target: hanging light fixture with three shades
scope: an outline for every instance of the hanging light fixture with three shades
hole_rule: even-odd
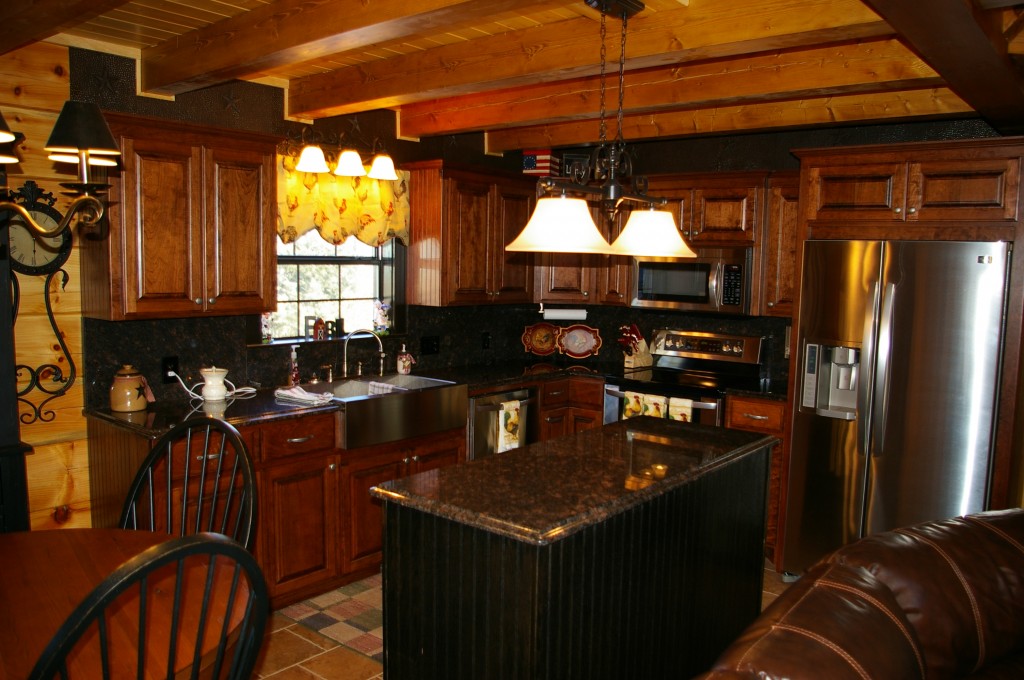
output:
[[[332,174],[337,176],[358,177],[367,176],[372,179],[393,181],[398,179],[392,158],[382,150],[377,151],[374,155],[368,172],[364,166],[359,152],[354,149],[342,149]],[[301,172],[316,173],[327,173],[331,171],[321,145],[315,144],[304,144],[296,164],[296,170]]]
[[[581,253],[662,257],[695,257],[696,253],[685,243],[671,212],[664,209],[667,199],[647,195],[647,178],[633,175],[622,132],[626,38],[628,18],[645,8],[640,0],[585,0],[588,6],[601,12],[601,50],[600,133],[599,144],[587,161],[575,162],[566,168],[567,178],[544,177],[538,180],[538,202],[524,230],[506,248],[507,252],[528,252]],[[606,19],[609,15],[622,19],[618,79],[617,133],[614,141],[608,143],[605,118],[606,66]],[[630,201],[645,205],[632,210],[620,236],[610,246],[595,223],[590,210],[590,200],[600,202],[601,214],[613,224],[623,202]]]

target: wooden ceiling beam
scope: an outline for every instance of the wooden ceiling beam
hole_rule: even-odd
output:
[[[874,121],[896,122],[903,120],[972,115],[973,109],[947,88],[933,88],[924,90],[845,95],[680,111],[643,116],[630,116],[623,120],[623,136],[626,141],[634,140],[728,133],[749,130],[792,128]],[[494,131],[485,134],[485,149],[487,153],[496,154],[528,148],[551,148],[595,144],[599,138],[598,121],[581,121],[576,122]]]
[[[0,8],[0,25],[4,26],[0,34],[0,54],[5,54],[35,42],[43,40],[125,4],[129,0],[5,0]]]
[[[288,110],[295,116],[317,118],[398,106],[424,100],[472,94],[477,92],[598,74],[599,68],[600,38],[594,21],[581,18],[440,47],[435,49],[291,80]],[[891,29],[859,0],[732,0],[728,2],[711,2],[634,18],[628,25],[627,53],[628,69],[663,66],[691,60],[716,58],[830,42],[891,35]],[[611,62],[617,61],[617,40],[609,39]]]
[[[1024,79],[1008,55],[1005,41],[998,32],[998,27],[990,24],[992,16],[980,16],[966,0],[931,0],[923,4],[918,0],[864,0],[900,34],[907,44],[927,61],[945,80],[949,87],[968,103],[995,128],[1003,134],[1024,134]]]
[[[242,78],[292,63],[309,61],[413,34],[449,29],[453,26],[470,25],[485,21],[495,14],[513,9],[529,9],[534,6],[550,7],[551,3],[532,2],[524,8],[523,3],[507,0],[378,0],[371,3],[346,0],[277,0],[143,50],[140,70],[142,91],[157,94],[176,94],[236,78]]]
[[[626,73],[624,107],[626,114],[651,113],[668,109],[717,107],[757,100],[797,99],[844,93],[937,87],[943,82],[927,64],[895,39],[881,39],[824,47],[813,47],[723,60],[707,61]],[[595,118],[600,116],[600,77],[536,85],[445,100],[435,100],[403,106],[398,113],[398,135],[406,139],[534,125],[546,121],[555,122]],[[617,78],[608,81],[607,107],[615,108]]]

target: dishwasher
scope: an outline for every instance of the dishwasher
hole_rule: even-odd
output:
[[[503,449],[499,441],[499,422],[507,415],[518,418],[514,428],[515,444],[510,447],[524,446],[533,440],[536,429],[533,425],[532,406],[535,400],[528,388],[509,391],[492,393],[469,398],[468,444],[467,448],[469,461],[500,453]],[[503,409],[503,405],[517,404],[518,412],[509,412]]]

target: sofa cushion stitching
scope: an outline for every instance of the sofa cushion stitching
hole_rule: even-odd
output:
[[[983,667],[986,656],[986,646],[982,628],[980,610],[976,598],[959,566],[955,561],[939,544],[927,537],[909,530],[901,529],[895,529],[896,532],[920,541],[931,547],[947,562],[959,581],[970,604],[974,619],[978,648],[978,655],[972,672],[976,672]]]
[[[914,653],[921,676],[925,676],[925,666],[923,656],[915,639],[906,625],[887,607],[877,599],[861,589],[831,580],[819,579],[819,583],[857,596],[874,606],[892,621],[897,627],[905,638],[907,643]]]
[[[998,535],[1014,547],[1020,552],[1024,553],[1024,545],[1008,534],[1003,530],[987,521],[983,521],[977,518],[963,517],[965,521],[981,526]]]
[[[870,680],[870,676],[862,666],[844,649],[837,644],[819,634],[807,629],[786,624],[774,624],[772,629],[780,629],[804,636],[816,641],[837,654],[846,661],[858,675],[866,680]]]

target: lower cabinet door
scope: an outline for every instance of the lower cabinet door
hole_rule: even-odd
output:
[[[381,560],[383,515],[381,502],[370,495],[371,488],[384,482],[406,476],[409,454],[407,450],[399,450],[384,456],[374,456],[363,459],[355,459],[344,466],[343,477],[344,492],[347,498],[348,511],[344,513],[345,528],[344,535],[345,543],[343,573],[350,573],[379,565]]]
[[[339,575],[340,553],[338,518],[341,512],[338,489],[340,469],[337,455],[312,457],[269,467],[259,472],[260,479],[261,505],[258,521],[262,529],[260,560],[272,598],[278,598]]]

